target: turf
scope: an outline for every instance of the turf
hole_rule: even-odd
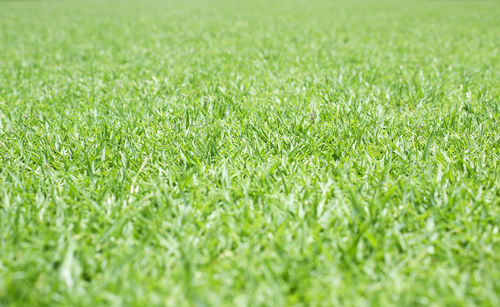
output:
[[[462,306],[500,306],[500,1],[244,1],[148,1],[0,1],[0,305],[11,306],[195,306],[317,306]]]

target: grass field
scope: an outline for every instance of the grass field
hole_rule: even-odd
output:
[[[391,306],[500,306],[500,1],[243,1],[148,1],[0,1],[0,306],[234,306]]]

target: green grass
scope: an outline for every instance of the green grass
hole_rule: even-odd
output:
[[[500,1],[265,1],[237,1],[0,1],[0,306],[106,306],[113,305],[222,306],[226,305],[427,306],[500,306]]]

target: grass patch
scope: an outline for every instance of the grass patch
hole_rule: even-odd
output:
[[[500,306],[500,129],[500,4],[495,1],[245,1],[150,1],[0,1],[0,305],[170,305],[254,305],[335,305],[340,306],[433,305]]]

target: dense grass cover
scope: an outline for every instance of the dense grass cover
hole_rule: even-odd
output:
[[[496,1],[434,1],[352,2],[295,0],[291,1],[133,1],[4,1],[0,2],[0,305],[167,305],[171,306],[284,305],[386,306],[391,305],[500,305],[500,100],[500,3]]]

